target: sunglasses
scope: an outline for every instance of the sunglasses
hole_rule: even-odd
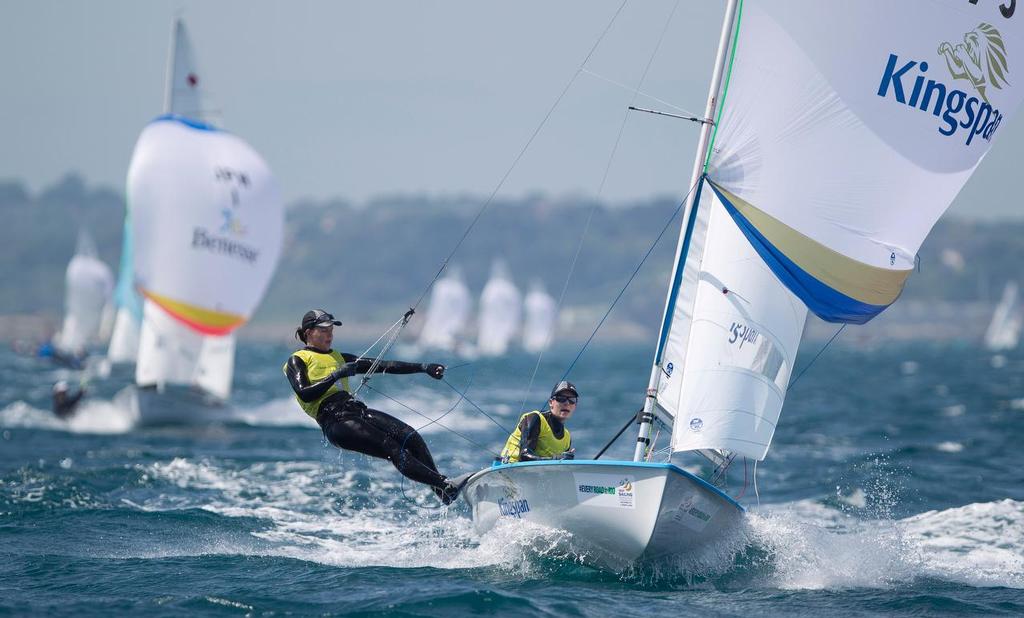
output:
[[[558,403],[569,404],[577,404],[578,398],[573,396],[557,395],[551,398]]]

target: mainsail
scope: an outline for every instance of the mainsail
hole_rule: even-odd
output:
[[[463,333],[469,320],[473,302],[468,288],[462,278],[460,271],[455,267],[450,267],[446,276],[438,280],[433,286],[424,324],[418,340],[420,347],[451,351],[455,349],[459,338]]]
[[[134,269],[137,286],[144,298],[144,315],[136,377],[139,386],[174,384],[196,385],[224,399],[230,392],[234,342],[225,340],[252,315],[266,290],[280,254],[283,229],[283,208],[277,185],[265,161],[241,138],[208,125],[171,115],[157,118],[144,129],[136,146],[128,176],[128,198],[131,205],[135,253]]]
[[[1007,79],[1010,63],[1021,44],[1021,28],[994,4],[868,0],[840,5],[809,0],[743,0],[735,10],[725,78],[712,86],[709,109],[716,121],[706,150],[697,153],[695,196],[687,210],[651,382],[651,392],[661,410],[674,418],[672,451],[714,449],[762,460],[768,451],[789,382],[807,309],[828,321],[859,324],[870,320],[898,298],[923,240],[987,152],[1003,120],[1018,107],[1023,91]]]
[[[479,306],[478,335],[478,349],[481,354],[491,356],[498,356],[506,353],[510,342],[520,328],[522,309],[522,301],[520,292],[513,282],[503,261],[497,260],[493,263],[491,275],[481,294]]]
[[[549,346],[554,332],[557,320],[557,303],[546,291],[542,283],[538,280],[533,283],[524,301],[524,317],[522,343],[524,349],[528,352],[534,353],[541,352]]]
[[[135,288],[134,265],[134,244],[130,209],[126,207],[119,274],[115,294],[117,312],[108,350],[108,359],[113,362],[134,362],[137,357],[142,316],[142,301]],[[164,114],[173,114],[201,121],[208,120],[204,108],[203,88],[186,27],[181,19],[176,19],[172,26],[171,44],[166,74]]]
[[[54,345],[60,353],[74,357],[82,356],[86,351],[87,346],[94,343],[99,332],[104,309],[110,298],[113,285],[113,276],[108,266],[98,258],[94,241],[85,230],[80,230],[74,255],[68,264],[65,275],[65,314],[61,329],[54,339]]]
[[[1023,315],[1018,293],[1018,285],[1014,282],[1009,280],[1004,287],[1001,298],[994,311],[993,315],[984,335],[984,342],[987,349],[994,352],[1015,349],[1018,344]]]

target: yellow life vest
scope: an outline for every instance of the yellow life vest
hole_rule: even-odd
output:
[[[321,381],[346,362],[340,353],[333,350],[327,354],[307,349],[295,351],[292,356],[300,358],[305,364],[309,381],[313,383]],[[332,395],[341,391],[350,392],[348,378],[345,377],[336,382],[320,397],[310,402],[305,402],[296,395],[296,399],[304,412],[315,420],[319,407],[323,400]],[[286,362],[282,370],[287,374],[288,367]]]
[[[519,461],[520,455],[520,447],[522,438],[520,426],[528,414],[537,414],[540,419],[540,429],[536,447],[534,453],[541,457],[552,457],[569,449],[571,442],[570,431],[565,427],[562,439],[555,437],[547,418],[543,414],[536,410],[522,415],[517,423],[516,429],[509,437],[501,454],[502,463],[515,463]]]

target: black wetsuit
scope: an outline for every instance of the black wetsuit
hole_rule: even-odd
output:
[[[411,426],[383,412],[371,409],[344,390],[327,397],[320,405],[316,419],[326,438],[334,446],[389,460],[401,474],[411,479],[434,487],[439,493],[447,487],[445,477],[439,473],[425,441]],[[334,377],[330,376],[313,384],[309,382],[306,365],[300,357],[292,355],[288,360],[286,374],[294,391],[301,400],[308,402],[313,401],[324,394],[339,378],[368,372],[375,359],[358,359],[353,354],[341,353],[347,364],[342,366],[344,370]],[[376,370],[382,373],[405,374],[425,372],[430,365],[397,361],[381,361]],[[315,352],[321,352],[312,348],[306,348]]]
[[[60,391],[53,394],[53,411],[56,416],[63,419],[70,417],[74,412],[77,405],[86,392],[84,388],[74,395],[69,395],[67,391]]]
[[[540,433],[540,414],[527,414],[519,424],[520,434],[520,452],[519,461],[528,461],[547,460],[552,458],[539,456],[535,453]],[[556,439],[563,439],[565,428],[563,422],[549,411],[543,413]]]

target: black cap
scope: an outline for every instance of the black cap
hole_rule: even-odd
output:
[[[335,326],[341,326],[342,322],[335,319],[333,315],[321,309],[314,309],[305,313],[302,319],[301,329],[304,330],[318,326],[332,325]]]
[[[579,397],[579,394],[574,384],[565,380],[563,380],[555,385],[551,392],[551,398],[554,398],[558,394],[562,392],[570,392],[574,397]]]

